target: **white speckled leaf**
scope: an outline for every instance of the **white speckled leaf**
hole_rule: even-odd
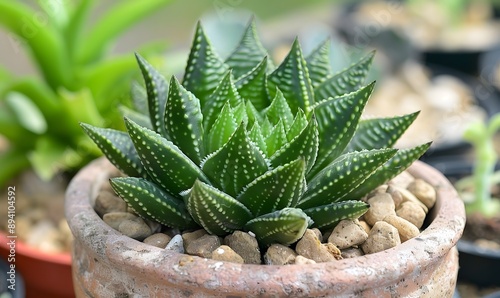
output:
[[[200,179],[207,182],[208,180],[199,168],[176,146],[171,142],[162,137],[155,132],[139,126],[128,119],[125,119],[125,124],[143,165],[151,180],[175,197],[180,197],[180,192],[190,188],[196,179]]]
[[[148,105],[150,120],[154,130],[167,139],[168,135],[165,129],[164,118],[165,108],[167,99],[168,87],[167,83],[164,77],[143,58],[140,55],[136,54],[136,58],[142,73],[145,82],[148,101]]]
[[[268,61],[266,56],[254,69],[242,77],[237,80],[236,85],[240,95],[247,100],[248,100],[259,110],[261,110],[268,106],[270,102],[270,96],[268,92],[268,87],[266,69],[267,69]]]
[[[250,183],[236,199],[245,205],[251,212],[254,216],[258,216],[288,207],[294,207],[298,199],[302,194],[304,190],[303,180],[305,179],[305,164],[303,159],[299,159],[295,161],[276,168],[260,176]]]
[[[138,155],[130,138],[127,133],[111,129],[101,128],[95,127],[89,124],[81,123],[82,127],[86,133],[99,148],[112,164],[125,174],[130,176],[139,177],[145,177],[146,173],[142,165]]]
[[[270,134],[272,131],[274,127],[267,117],[266,115],[261,123],[261,131],[264,138],[267,138]]]
[[[337,159],[316,175],[313,179],[309,181],[307,190],[299,201],[298,206],[303,209],[324,205],[344,200],[347,195],[365,180],[387,161],[396,154],[397,149],[376,149],[357,152],[352,152],[344,155]]]
[[[130,95],[132,100],[133,106],[135,110],[142,114],[149,114],[148,105],[148,99],[146,89],[137,82],[138,81],[133,81],[131,84],[131,90]]]
[[[252,141],[259,147],[260,151],[265,152],[267,152],[266,144],[260,128],[260,126],[258,122],[255,122],[252,127],[252,128],[248,134],[249,137],[251,141]]]
[[[305,58],[309,72],[310,79],[314,88],[318,87],[325,79],[332,75],[329,55],[330,51],[330,41],[331,40],[327,39],[316,47],[309,55]]]
[[[246,105],[245,103],[248,120],[248,127],[252,127],[256,122],[260,123],[263,119],[251,101],[246,101]]]
[[[221,148],[229,140],[231,136],[236,130],[238,126],[231,109],[227,102],[222,108],[218,115],[218,117],[208,133],[206,140],[206,151],[208,155],[214,152]]]
[[[283,123],[285,130],[289,129],[294,119],[293,115],[289,106],[281,91],[277,88],[276,95],[271,104],[264,112],[266,116],[267,116],[271,123],[276,124],[281,120]]]
[[[128,177],[110,178],[110,183],[115,191],[137,214],[146,219],[158,222],[169,227],[183,229],[190,229],[198,227],[192,219],[185,206],[183,201],[175,198],[165,192],[153,183],[147,180],[140,178]]]
[[[347,68],[331,76],[325,80],[314,90],[315,94],[314,94],[316,102],[319,102],[330,97],[335,97],[358,90],[364,83],[372,62],[375,52],[373,51],[360,60]]]
[[[308,123],[307,118],[303,111],[299,109],[288,131],[287,132],[287,137],[288,141],[290,141],[301,133],[303,129],[307,126]]]
[[[227,73],[228,67],[219,57],[213,49],[211,44],[206,36],[200,23],[198,22],[196,27],[196,31],[189,56],[182,84],[199,99],[203,109],[208,98],[213,92],[225,74]]]
[[[245,186],[259,176],[266,172],[268,168],[266,161],[256,145],[249,139],[244,128],[244,123],[240,125],[228,141],[222,148],[211,155],[203,162],[202,167],[203,171],[209,178],[212,184],[232,196],[236,196]]]
[[[374,82],[356,91],[336,98],[330,98],[318,103],[313,107],[317,118],[320,143],[318,154],[318,158],[313,168],[306,178],[310,178],[316,174],[331,162],[340,156],[354,135],[364,108],[374,88]]]
[[[249,221],[245,226],[245,230],[250,231],[255,234],[255,235],[260,245],[270,245],[274,243],[289,245],[300,239],[304,234],[306,230],[313,222],[301,209],[293,208],[286,208],[260,216]]]
[[[199,164],[204,156],[204,144],[203,140],[204,132],[202,124],[203,118],[201,111],[199,100],[190,92],[180,85],[176,78],[172,76],[165,112],[165,123],[166,129],[171,141],[187,156],[195,163]]]
[[[321,229],[330,229],[337,225],[341,220],[350,219],[356,219],[365,213],[369,209],[369,205],[361,201],[347,201],[332,203],[327,205],[316,207],[310,208],[303,211],[314,221],[313,227]]]
[[[193,219],[207,231],[211,234],[222,236],[242,228],[252,217],[251,213],[245,206],[229,195],[209,185],[197,180],[185,199],[187,208]]]
[[[122,117],[124,118],[128,118],[140,125],[149,129],[153,130],[153,128],[150,119],[147,115],[140,113],[125,106],[119,106],[119,110]]]
[[[244,123],[246,128],[248,125],[248,117],[246,109],[246,105],[243,103],[241,103],[233,107],[232,112],[234,116],[236,123]]]
[[[266,155],[268,156],[272,156],[278,149],[282,148],[285,143],[287,143],[287,139],[285,129],[282,121],[280,120],[274,127],[270,134],[269,135],[265,140],[266,144],[266,150],[267,148]]]

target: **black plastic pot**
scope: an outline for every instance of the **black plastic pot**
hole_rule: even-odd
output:
[[[7,293],[13,298],[25,298],[25,291],[24,282],[19,272],[16,270],[15,277],[15,289],[13,290],[7,286],[11,285],[8,280],[9,278],[10,265],[2,258],[0,258],[0,296]],[[5,296],[8,297],[10,296]]]

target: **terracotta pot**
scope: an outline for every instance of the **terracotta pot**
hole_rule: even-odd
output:
[[[428,227],[417,237],[386,251],[360,257],[333,262],[310,265],[288,265],[284,266],[246,265],[216,261],[171,252],[144,244],[123,235],[105,224],[93,210],[92,203],[100,187],[113,169],[107,160],[99,159],[82,170],[69,185],[66,196],[66,218],[75,237],[73,252],[73,278],[77,297],[122,297],[137,295],[141,297],[355,297],[452,297],[455,288],[458,266],[458,254],[455,246],[462,233],[465,222],[464,206],[449,181],[429,166],[417,161],[410,169],[411,174],[429,181],[437,188],[438,198],[435,206],[428,215]]]
[[[71,275],[71,256],[69,253],[53,254],[46,253],[25,244],[16,239],[15,256],[15,269],[23,276],[26,294],[26,298],[67,298],[74,297],[73,285]],[[10,252],[10,248],[8,244],[11,239],[8,239],[6,234],[2,232],[0,235],[0,256],[7,259]]]

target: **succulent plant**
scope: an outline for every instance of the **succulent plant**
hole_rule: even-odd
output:
[[[360,199],[367,193],[404,170],[427,150],[430,143],[402,150],[391,148],[419,113],[390,118],[360,119],[375,83],[363,85],[374,54],[370,54],[339,73],[332,73],[329,62],[329,42],[325,41],[304,59],[299,42],[295,40],[288,55],[278,67],[274,67],[258,38],[253,20],[247,28],[238,46],[225,61],[218,57],[198,22],[182,83],[173,77],[168,82],[138,54],[137,59],[145,81],[145,91],[135,86],[135,101],[143,110],[125,117],[126,132],[82,124],[85,131],[115,166],[129,177],[111,178],[112,188],[141,216],[170,227],[190,229],[200,226],[212,234],[224,235],[240,229],[254,233],[261,246],[275,243],[290,244],[300,239],[307,227],[330,228],[343,219],[357,218],[370,207]]]

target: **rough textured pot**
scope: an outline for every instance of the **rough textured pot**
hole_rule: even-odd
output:
[[[434,169],[418,161],[410,169],[411,173],[428,181],[437,188],[438,198],[436,205],[429,213],[427,227],[419,236],[389,250],[361,257],[311,265],[293,265],[279,266],[245,265],[215,261],[171,252],[147,245],[122,235],[104,223],[93,210],[92,203],[101,184],[107,179],[112,167],[105,159],[99,159],[82,170],[69,185],[66,196],[66,216],[75,238],[73,250],[73,278],[77,297],[125,297],[137,295],[141,297],[357,297],[452,297],[455,288],[458,266],[458,254],[455,246],[462,233],[465,222],[464,205],[447,179]]]
[[[15,264],[16,272],[19,272],[24,278],[25,289],[27,298],[69,298],[74,297],[73,285],[71,275],[71,256],[69,253],[53,254],[46,253],[31,247],[16,239],[15,256]],[[11,239],[8,239],[6,234],[0,232],[0,256],[6,259],[10,252],[10,248],[8,244]]]

